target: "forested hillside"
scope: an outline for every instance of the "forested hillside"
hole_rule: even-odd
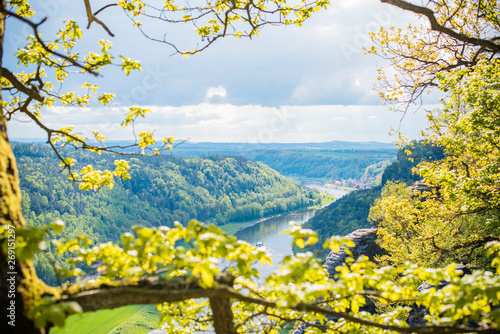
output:
[[[14,144],[20,174],[23,202],[23,213],[28,223],[33,226],[49,223],[59,218],[67,224],[63,236],[74,236],[86,234],[101,242],[118,239],[120,234],[130,230],[133,225],[158,226],[172,226],[175,220],[184,224],[193,219],[222,225],[228,222],[245,221],[307,207],[320,201],[315,194],[304,196],[303,191],[294,183],[262,163],[235,156],[219,155],[208,155],[204,157],[180,157],[176,156],[134,157],[129,159],[131,180],[117,181],[112,190],[104,188],[97,192],[79,190],[78,185],[68,181],[68,174],[57,171],[57,159],[46,146],[37,144]],[[116,156],[78,153],[78,160],[85,164],[91,164],[96,168],[104,168],[112,164]],[[46,270],[51,272],[50,265],[46,262]],[[40,275],[45,278],[51,275]]]
[[[249,158],[253,160],[262,162],[284,175],[291,175],[310,178],[325,178],[332,181],[354,179],[368,185],[380,185],[380,177],[385,167],[396,159],[397,149],[394,144],[370,142],[342,142],[338,141],[326,143],[304,143],[288,144],[284,143],[268,144],[234,143],[198,143],[182,142],[172,154],[178,155],[201,156],[209,152],[215,152],[221,154],[235,154]]]
[[[304,150],[299,151],[285,150],[276,150],[258,151],[252,154],[245,155],[254,160],[263,162],[284,175],[295,175],[313,178],[326,178],[331,180],[348,179],[354,179],[368,181],[375,180],[378,170],[375,168],[368,167],[385,162],[388,164],[395,159],[396,150],[387,149],[385,150]]]
[[[442,151],[432,146],[427,145],[420,142],[413,142],[409,146],[399,150],[397,156],[397,160],[387,167],[382,177],[382,185],[369,189],[353,191],[339,200],[320,210],[303,226],[312,229],[318,233],[321,242],[334,235],[345,235],[357,229],[370,227],[370,223],[368,220],[369,210],[375,200],[380,197],[382,188],[388,181],[398,181],[407,183],[409,185],[418,180],[418,176],[413,174],[412,170],[416,165],[422,161],[432,161],[440,159],[443,157]],[[407,152],[411,152],[410,156]]]

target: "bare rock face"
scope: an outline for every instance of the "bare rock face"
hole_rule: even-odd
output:
[[[382,249],[376,244],[377,234],[377,228],[370,228],[368,229],[359,229],[347,235],[346,238],[353,240],[356,246],[351,250],[355,259],[362,255],[368,256],[372,260],[377,255],[382,254]],[[342,250],[339,252],[330,252],[323,266],[329,273],[330,278],[333,279],[336,272],[335,269],[338,266],[343,265],[347,256],[346,251]]]
[[[351,250],[355,259],[362,255],[368,256],[372,261],[375,256],[383,253],[383,250],[376,244],[377,234],[377,228],[370,228],[368,229],[359,229],[347,235],[346,237],[354,241],[355,245]],[[340,252],[330,252],[323,266],[328,271],[330,279],[333,279],[336,272],[335,268],[338,266],[343,265],[347,257],[345,250],[341,250]],[[303,334],[307,326],[300,324],[292,334]],[[374,312],[375,310],[373,305],[367,305],[367,307],[362,309],[363,311]]]
[[[417,194],[428,193],[434,193],[438,196],[440,196],[440,188],[436,186],[430,187],[423,183],[423,181],[419,181],[414,183],[414,184],[410,186],[410,189],[412,193],[412,197],[418,196],[417,195]]]

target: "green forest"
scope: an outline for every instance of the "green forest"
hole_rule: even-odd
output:
[[[223,225],[228,222],[241,222],[291,211],[318,204],[319,198],[306,198],[303,191],[292,182],[264,164],[236,156],[208,155],[200,158],[169,156],[130,158],[131,180],[117,182],[112,190],[103,189],[98,192],[81,192],[76,184],[69,183],[66,175],[51,167],[57,162],[55,157],[49,155],[49,147],[33,144],[14,144],[14,151],[18,160],[25,207],[25,216],[31,220],[45,221],[41,217],[46,213],[68,217],[79,217],[94,220],[92,234],[103,234],[103,240],[114,239],[122,228],[129,228],[131,224],[146,224],[172,226],[175,220],[185,224],[191,219]],[[109,155],[96,156],[86,153],[78,154],[79,161],[103,168],[111,164],[114,158]],[[112,228],[102,228],[103,224]]]
[[[376,167],[377,164],[388,164],[394,160],[397,149],[389,150],[324,150],[274,150],[258,151],[254,153],[245,155],[254,160],[262,162],[284,175],[294,175],[312,178],[325,178],[331,180],[356,179],[368,183],[375,183],[376,177],[380,171]]]
[[[409,186],[422,178],[414,172],[414,169],[420,162],[441,160],[444,157],[442,149],[423,142],[413,142],[398,151],[396,160],[386,168],[382,175],[382,184],[369,189],[357,190],[348,194],[324,208],[317,211],[313,217],[306,223],[303,226],[311,229],[318,233],[319,241],[319,246],[327,239],[336,235],[344,236],[358,229],[371,227],[371,223],[369,220],[370,209],[373,205],[375,200],[381,196],[382,188],[389,182],[400,182]]]
[[[17,143],[13,145],[19,168],[22,197],[23,214],[29,226],[44,226],[58,219],[64,221],[66,225],[63,235],[71,238],[85,233],[97,242],[118,241],[121,234],[136,226],[174,226],[174,220],[186,225],[192,218],[219,226],[231,222],[242,222],[284,213],[321,204],[321,194],[310,191],[306,193],[293,182],[262,163],[249,160],[243,157],[224,155],[207,155],[203,157],[183,157],[168,155],[153,157],[138,157],[129,159],[131,179],[124,181],[118,180],[112,189],[105,188],[98,191],[82,191],[54,166],[58,164],[57,159],[46,145]],[[86,152],[72,152],[71,156],[75,157],[83,164],[91,164],[96,168],[106,168],[113,163],[114,157],[108,154],[96,155]],[[41,276],[47,283],[56,284],[51,265],[41,257],[44,266],[37,266]]]

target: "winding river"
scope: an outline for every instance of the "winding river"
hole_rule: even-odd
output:
[[[258,241],[261,241],[264,245],[266,252],[272,256],[273,264],[279,264],[284,257],[284,256],[292,254],[292,238],[289,234],[282,235],[282,232],[290,228],[289,222],[293,221],[299,224],[303,224],[313,216],[316,210],[312,209],[289,214],[267,219],[257,224],[245,228],[237,232],[235,235],[238,239],[246,241],[251,244],[256,245]],[[264,277],[269,275],[273,268],[269,266],[259,268]]]
[[[310,209],[267,219],[238,231],[235,235],[238,239],[246,241],[251,244],[256,245],[260,240],[264,245],[265,249],[272,257],[274,265],[279,264],[284,256],[292,254],[292,237],[287,234],[283,235],[282,232],[290,228],[289,222],[293,221],[301,225],[314,216],[316,209]],[[336,197],[337,199],[346,195],[349,191],[342,189],[331,187],[327,187],[320,183],[307,183],[306,186],[327,192]],[[269,266],[259,268],[263,277],[267,276],[272,272],[273,268]]]
[[[243,240],[251,244],[256,245],[260,240],[264,245],[265,249],[272,257],[273,265],[279,264],[286,255],[292,254],[292,245],[291,247],[292,238],[287,234],[283,235],[282,232],[290,228],[289,222],[293,221],[301,225],[314,216],[316,209],[310,209],[266,219],[237,231],[235,235],[238,239]],[[274,268],[268,265],[264,266],[257,264],[257,268],[261,273],[261,277],[265,277],[271,274]],[[328,192],[332,193],[337,199],[348,193],[348,191],[340,189],[332,189],[330,188]],[[147,334],[165,334],[168,332],[161,330],[153,330]],[[312,188],[317,188],[317,185],[308,185]],[[210,334],[214,332],[204,332]]]

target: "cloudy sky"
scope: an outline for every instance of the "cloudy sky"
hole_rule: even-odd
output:
[[[227,142],[317,142],[336,140],[393,142],[398,138],[387,135],[391,128],[402,131],[407,137],[415,138],[425,126],[425,109],[431,109],[433,101],[416,112],[409,112],[403,119],[401,114],[389,111],[382,105],[374,88],[377,75],[376,68],[387,65],[381,58],[363,54],[362,45],[370,46],[367,33],[382,26],[404,26],[413,21],[413,17],[376,0],[337,0],[327,11],[317,14],[301,27],[265,27],[259,36],[251,40],[230,38],[217,42],[200,54],[186,59],[173,54],[174,50],[168,46],[145,39],[130,23],[127,17],[117,7],[108,9],[99,16],[117,36],[111,39],[97,24],[85,31],[81,51],[97,50],[96,41],[102,38],[112,40],[114,53],[140,60],[144,70],[126,77],[116,68],[107,69],[97,81],[102,92],[111,92],[117,95],[113,105],[106,107],[92,106],[86,109],[66,108],[55,108],[46,112],[43,120],[54,128],[72,125],[85,134],[94,129],[100,129],[111,139],[131,138],[131,132],[120,129],[119,122],[129,105],[147,106],[154,112],[136,127],[136,131],[152,128],[158,136],[173,136],[198,141]],[[82,1],[66,0],[48,0],[37,4],[38,17],[48,16],[49,20],[43,27],[43,34],[49,37],[63,20],[70,18],[86,26],[85,10]],[[168,26],[163,23],[145,22],[145,29],[153,36],[175,42],[182,50],[196,47],[193,25]],[[9,68],[15,67],[15,61],[7,55],[15,53],[25,40],[26,31],[10,19],[7,24],[5,63]],[[21,116],[9,123],[10,138],[31,137],[43,137],[42,133]],[[80,77],[67,83],[64,89],[76,89],[82,81],[92,81],[92,77]],[[106,1],[95,1],[94,8],[98,8]]]

